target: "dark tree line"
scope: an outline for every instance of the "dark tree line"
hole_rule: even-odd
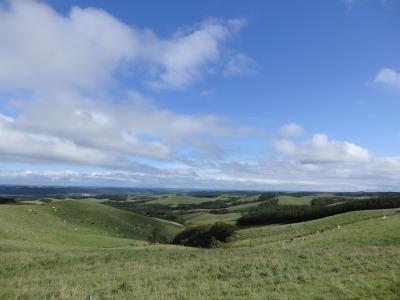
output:
[[[14,198],[6,197],[0,197],[0,204],[15,204],[16,202]]]
[[[238,220],[238,225],[258,225],[282,223],[286,223],[306,221],[325,217],[347,212],[361,210],[396,208],[400,207],[400,197],[385,197],[362,199],[354,199],[340,204],[329,206],[309,206],[287,205],[268,206],[263,208],[259,207],[250,211]]]

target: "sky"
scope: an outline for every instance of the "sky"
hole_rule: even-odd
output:
[[[68,1],[0,0],[0,184],[22,184],[227,189],[337,191],[400,191],[400,1],[394,0],[220,1],[154,1]]]

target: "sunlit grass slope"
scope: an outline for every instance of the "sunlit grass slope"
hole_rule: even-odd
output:
[[[236,240],[233,244],[237,246],[249,243],[256,245],[261,245],[267,243],[272,243],[277,241],[281,242],[285,241],[285,246],[291,245],[291,242],[307,241],[311,238],[317,237],[323,240],[327,237],[327,233],[337,232],[341,236],[346,236],[349,228],[353,230],[358,228],[365,232],[361,236],[362,240],[369,242],[376,237],[369,234],[371,230],[378,233],[383,237],[395,233],[393,237],[396,243],[400,244],[400,234],[397,234],[397,231],[400,227],[391,226],[391,221],[400,222],[400,209],[384,209],[380,210],[356,211],[305,222],[280,225],[272,225],[255,227],[239,230],[236,236]],[[375,228],[366,230],[364,221],[373,222]],[[392,217],[389,222],[389,216]],[[386,232],[381,232],[383,230]]]
[[[111,235],[118,233],[104,224],[123,226],[123,220],[137,219],[136,215],[104,216],[105,224],[80,223],[79,214],[97,215],[96,211],[104,211],[98,206],[80,208],[81,203],[65,203],[54,212],[51,205],[46,207],[50,211],[40,211],[36,216],[43,215],[43,221],[33,219],[26,206],[0,206],[0,252],[0,299],[84,299],[90,293],[97,299],[396,299],[400,294],[400,214],[395,209],[353,212],[317,220],[289,225],[274,225],[243,229],[239,231],[234,241],[225,248],[206,250],[167,245],[150,245]],[[3,241],[24,241],[12,248]],[[59,232],[70,232],[67,237],[56,237]],[[144,234],[132,233],[132,237],[141,238]],[[35,242],[32,246],[28,239],[32,234]],[[110,214],[122,214],[116,210],[108,210]],[[85,239],[92,236],[92,241],[89,245]],[[62,211],[68,219],[64,225]],[[2,227],[9,223],[7,231]],[[110,236],[104,236],[103,232],[108,232]],[[58,248],[51,247],[57,242]],[[168,222],[161,225],[171,226]]]
[[[153,228],[158,226],[165,235],[174,236],[181,228],[169,222],[143,216],[109,207],[95,202],[81,200],[77,201],[68,200],[42,205],[0,205],[0,240],[2,244],[25,243],[32,245],[48,244],[56,246],[109,246],[129,243],[133,240],[146,240]]]

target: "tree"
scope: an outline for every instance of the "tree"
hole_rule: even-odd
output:
[[[148,240],[151,244],[162,243],[166,243],[167,241],[167,239],[165,235],[163,235],[159,227],[154,227],[150,234],[149,238],[148,236]]]

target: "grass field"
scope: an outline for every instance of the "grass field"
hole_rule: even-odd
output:
[[[59,246],[98,246],[107,247],[117,245],[124,245],[129,241],[145,241],[154,227],[160,228],[164,234],[172,236],[182,228],[166,221],[154,219],[113,208],[89,201],[81,201],[68,200],[44,205],[0,205],[0,238],[1,244],[27,243],[36,245],[47,244]]]
[[[147,202],[146,204],[150,205],[153,204],[162,204],[167,205],[176,206],[179,204],[197,204],[213,200],[209,198],[202,198],[194,197],[183,195],[169,195],[169,196],[165,198],[161,198]]]
[[[153,204],[162,204],[167,205],[176,206],[180,204],[198,204],[217,200],[221,200],[226,199],[226,195],[222,195],[218,197],[212,198],[207,198],[195,197],[188,195],[169,195],[162,197],[158,197],[158,199],[147,202],[146,204],[150,205]]]
[[[310,205],[313,198],[314,200],[315,196],[314,195],[308,196],[297,197],[285,195],[283,195],[278,197],[279,199],[279,204],[282,205]]]
[[[239,213],[217,214],[211,214],[204,212],[206,213],[201,213],[191,214],[184,217],[183,216],[184,224],[189,226],[202,225],[215,223],[216,222],[233,223],[242,215]]]
[[[37,206],[33,205],[0,205],[0,299],[84,299],[89,293],[96,299],[400,299],[400,214],[396,209],[354,212],[302,223],[256,227],[239,230],[233,242],[223,248],[213,249],[198,249],[169,245],[150,245],[144,241],[146,235],[153,226],[161,226],[169,235],[180,230],[179,226],[118,210],[96,203],[72,201]],[[36,214],[28,209],[38,210]]]

